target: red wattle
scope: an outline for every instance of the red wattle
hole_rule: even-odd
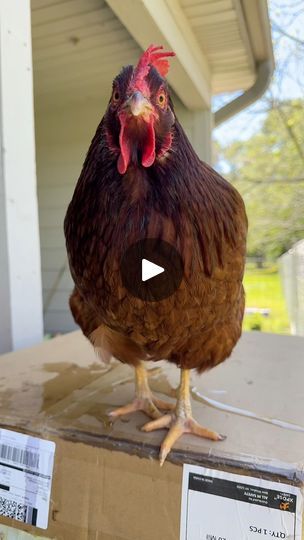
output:
[[[133,145],[140,145],[142,153],[142,167],[149,167],[154,163],[156,155],[155,154],[155,141],[154,122],[154,118],[152,115],[147,119],[142,121],[142,131],[141,135],[136,135],[132,134],[132,128],[130,124],[131,119],[123,112],[119,114],[120,126],[119,142],[120,150],[117,165],[118,171],[121,175],[125,174],[130,163],[132,153]],[[139,137],[139,141],[134,137]]]
[[[125,130],[126,122],[126,118],[123,116],[121,116],[120,119],[121,126],[119,138],[120,149],[120,153],[117,164],[118,172],[121,174],[125,174],[129,164],[131,155],[130,142],[126,136]]]
[[[143,151],[142,158],[142,165],[145,167],[149,167],[154,163],[155,159],[155,137],[154,124],[154,120],[153,116],[151,116],[148,123],[147,124],[147,138],[145,142],[146,143]]]

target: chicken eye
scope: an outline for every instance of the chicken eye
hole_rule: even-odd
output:
[[[166,99],[166,97],[164,93],[161,93],[159,94],[157,99],[160,106],[164,106]]]
[[[118,90],[115,90],[112,97],[113,102],[115,102],[115,103],[119,101],[120,97],[120,94]]]

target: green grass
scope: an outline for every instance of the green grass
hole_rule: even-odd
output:
[[[246,293],[246,307],[265,308],[271,309],[268,317],[258,314],[245,314],[243,326],[244,330],[259,330],[265,332],[270,332],[288,334],[290,331],[289,321],[282,289],[280,277],[276,266],[259,269],[251,265],[247,265],[244,280],[244,285]]]

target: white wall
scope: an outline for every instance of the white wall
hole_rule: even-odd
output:
[[[105,104],[91,103],[68,106],[62,109],[48,111],[36,110],[36,147],[39,211],[43,293],[44,309],[48,305],[44,316],[46,333],[66,332],[75,328],[73,320],[68,307],[68,298],[73,285],[68,269],[63,228],[63,221],[68,204],[71,199],[85,156],[99,120],[102,116]]]
[[[67,265],[63,227],[63,222],[67,206],[70,200],[82,166],[88,147],[106,107],[106,102],[95,102],[68,106],[63,109],[45,111],[36,109],[36,140],[39,212],[41,244],[43,296],[44,306],[48,303],[45,315],[45,331],[52,333],[69,331],[75,328],[73,320],[68,307],[68,298],[73,285]],[[210,133],[209,120],[210,114],[205,112],[189,113],[177,102],[176,111],[201,158],[209,160],[210,152],[210,135],[208,143],[206,133]],[[207,123],[202,116],[207,114]]]

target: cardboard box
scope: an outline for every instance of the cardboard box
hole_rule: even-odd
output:
[[[191,436],[185,436],[179,440],[164,466],[160,468],[157,459],[160,443],[165,434],[164,430],[146,434],[137,429],[148,420],[141,412],[111,423],[106,413],[117,405],[125,404],[134,397],[133,370],[115,361],[104,367],[80,331],[45,342],[37,347],[4,355],[0,359],[0,427],[54,441],[56,446],[48,528],[44,530],[0,516],[0,538],[27,540],[33,537],[61,540],[177,540],[179,535],[183,462],[282,482],[302,487],[304,482],[304,421],[303,416],[304,338],[255,333],[244,334],[232,357],[222,365],[202,376],[193,375],[193,414],[199,422],[227,435],[225,442],[215,443]],[[165,362],[151,365],[150,384],[154,391],[172,398],[179,379],[179,369]]]

